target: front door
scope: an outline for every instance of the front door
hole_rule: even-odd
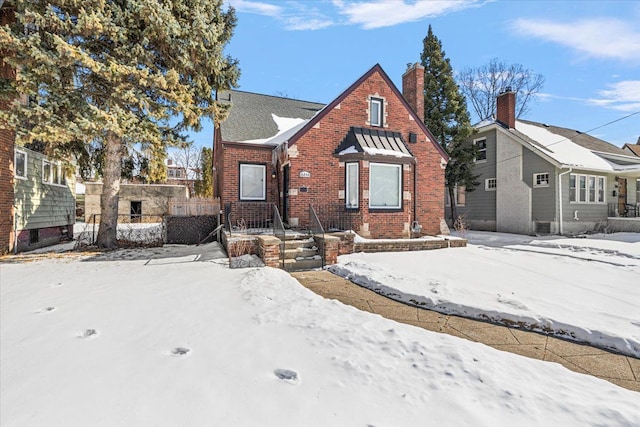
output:
[[[627,195],[627,180],[624,178],[617,178],[618,186],[618,211],[620,215],[625,215],[626,211]]]
[[[282,211],[283,221],[288,224],[289,215],[288,217],[289,211],[288,213],[289,204],[288,199],[289,201],[289,193],[290,171],[290,167],[288,164],[283,167],[283,198]]]

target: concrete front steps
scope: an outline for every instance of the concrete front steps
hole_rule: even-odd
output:
[[[322,261],[319,251],[313,238],[299,237],[291,240],[286,240],[284,246],[284,269],[287,271],[299,271],[310,270],[322,267]]]

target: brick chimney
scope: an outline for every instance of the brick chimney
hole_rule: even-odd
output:
[[[409,105],[421,120],[424,120],[424,67],[418,63],[408,64],[406,72],[402,75],[402,90],[403,96]]]
[[[496,115],[496,120],[509,128],[515,128],[516,114],[515,116],[516,97],[516,93],[512,91],[511,87],[507,87],[503,92],[498,95],[496,102],[497,102]]]

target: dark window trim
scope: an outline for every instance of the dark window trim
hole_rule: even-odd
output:
[[[263,163],[257,162],[238,162],[238,200],[241,201],[254,202],[267,201],[267,163],[261,162]],[[264,183],[264,198],[260,199],[256,198],[249,198],[251,199],[242,198],[241,186],[242,168],[243,165],[263,166],[265,174]]]
[[[382,213],[403,212],[405,203],[404,202],[404,165],[397,163],[373,162],[369,162],[369,191],[369,196],[367,205],[369,213]],[[370,207],[371,199],[371,190],[370,186],[371,180],[371,163],[381,165],[386,165],[399,166],[400,174],[400,207],[392,207],[388,208],[382,207]]]
[[[380,97],[370,96],[369,103],[369,122],[370,126],[384,128],[384,99]],[[373,116],[372,113],[372,105],[374,101],[378,101],[380,106],[379,115],[379,124],[373,124],[372,121]]]
[[[345,162],[344,183],[345,181],[345,201],[344,206],[347,211],[352,212],[358,212],[360,209],[361,181],[360,183],[360,161],[351,161],[349,162]],[[348,184],[347,180],[348,174],[348,165],[355,164],[357,167],[357,184],[358,198],[356,207],[350,206],[347,205],[348,197]]]

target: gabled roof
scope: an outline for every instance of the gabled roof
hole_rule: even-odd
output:
[[[222,140],[226,142],[245,142],[264,143],[271,138],[305,122],[315,115],[325,105],[320,103],[305,101],[241,91],[233,90],[218,93],[218,100],[222,103],[231,103],[232,105],[228,118],[220,125]]]
[[[374,73],[378,72],[386,83],[402,103],[414,120],[422,129],[424,133],[428,136],[430,141],[438,151],[443,158],[448,161],[449,157],[442,147],[437,142],[433,135],[424,124],[423,118],[418,117],[386,73],[379,64],[375,65],[332,101],[328,104],[312,118],[292,137],[288,140],[289,145],[293,144],[305,133],[314,126],[327,114],[331,111]]]
[[[628,151],[637,156],[640,156],[640,137],[638,142],[635,144],[624,144],[623,146],[623,150]]]
[[[373,155],[383,155],[399,157],[412,157],[404,142],[400,133],[391,131],[356,127],[351,127],[349,131],[334,153],[339,155],[346,154],[350,154],[355,152]]]
[[[477,125],[478,130],[492,125],[516,137],[520,142],[559,167],[568,168],[567,167],[604,172],[625,171],[640,171],[640,160],[619,147],[585,133],[571,129],[523,120],[516,120],[515,129],[508,129],[498,122],[492,121],[485,121]]]

